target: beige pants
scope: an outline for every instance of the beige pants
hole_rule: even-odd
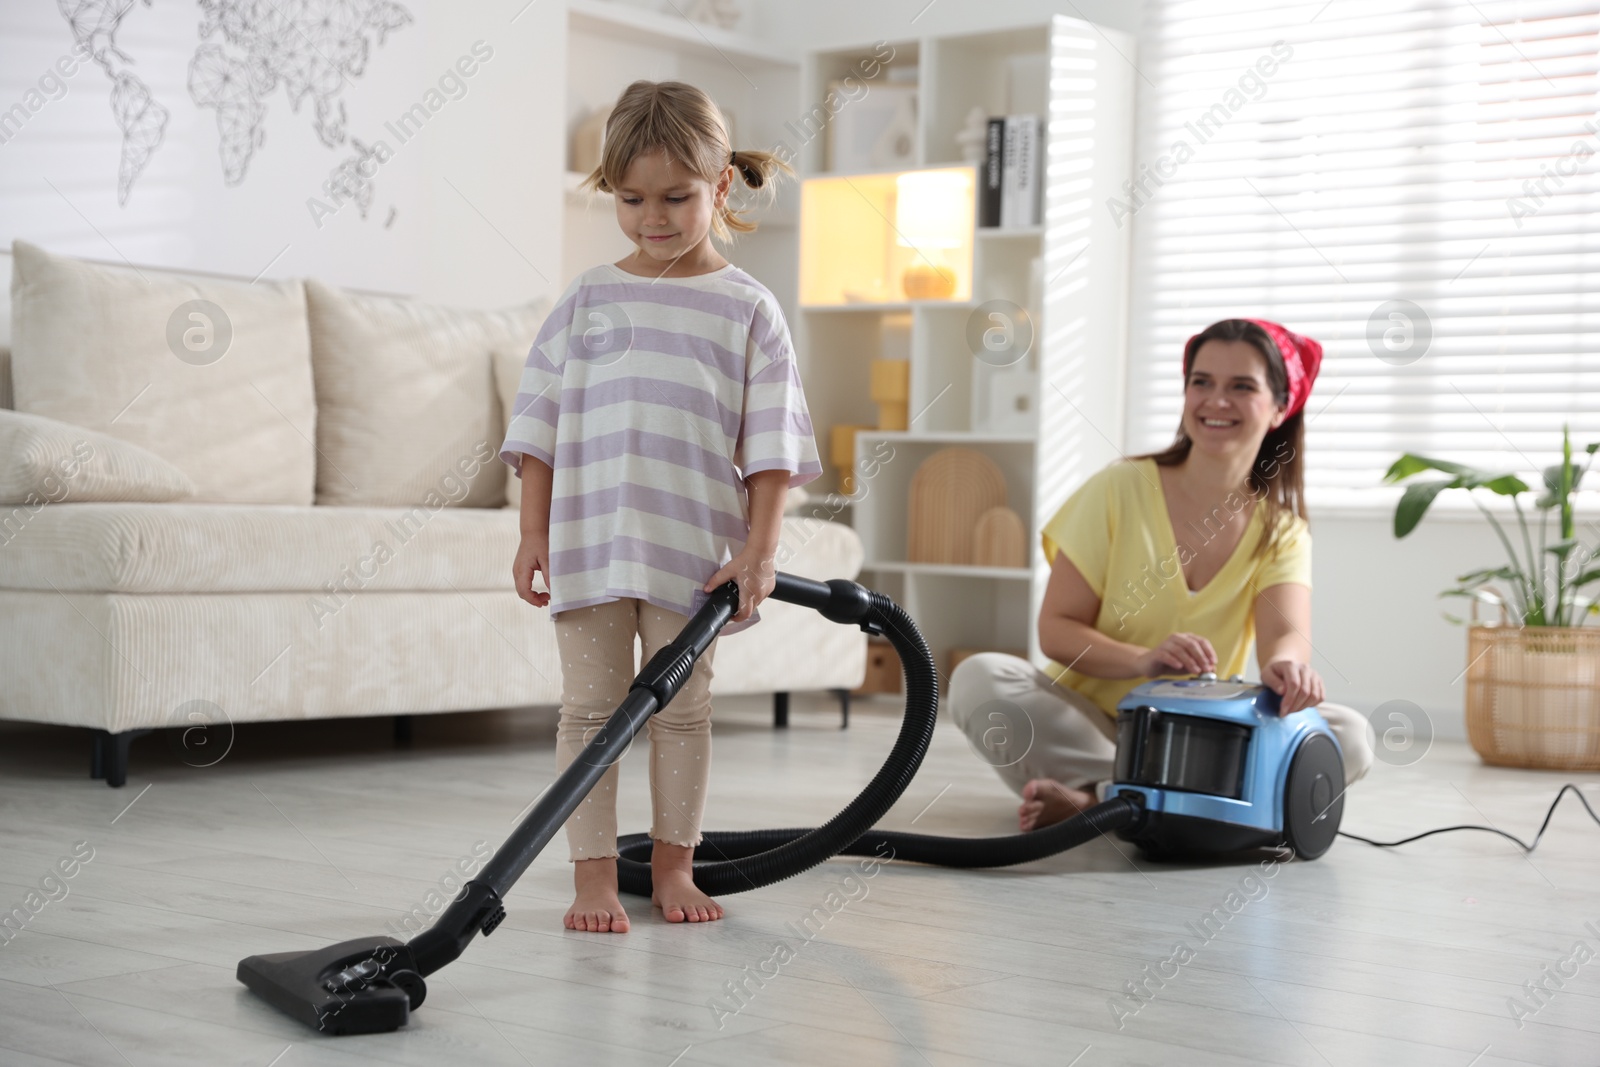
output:
[[[624,699],[637,672],[634,656],[636,634],[646,661],[680,634],[689,618],[634,598],[561,612],[554,623],[563,672],[562,706],[557,734],[558,771],[569,766]],[[651,839],[689,848],[699,843],[711,759],[710,700],[711,664],[716,645],[715,639],[698,661],[690,677],[669,704],[648,720],[652,809]],[[620,761],[613,764],[566,824],[571,860],[617,857],[616,787]]]
[[[1052,680],[1026,660],[1001,653],[982,653],[964,659],[950,678],[947,697],[952,716],[979,755],[992,765],[1006,784],[1020,796],[1025,783],[1036,778],[1052,778],[1070,788],[1091,789],[1112,776],[1115,751],[1115,721],[1087,696]],[[1317,707],[1342,747],[1347,787],[1365,775],[1373,762],[1373,730],[1365,717],[1350,707],[1325,702]]]

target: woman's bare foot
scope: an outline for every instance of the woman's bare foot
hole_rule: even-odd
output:
[[[573,865],[577,899],[564,917],[565,929],[589,932],[628,932],[629,920],[620,902],[618,891],[617,863],[615,858],[576,861]]]
[[[1045,828],[1065,820],[1094,805],[1097,800],[1092,792],[1069,788],[1054,779],[1040,778],[1027,782],[1023,791],[1023,802],[1019,808],[1019,822],[1022,832]]]
[[[661,908],[668,922],[707,922],[721,919],[724,914],[722,907],[694,885],[692,876],[693,848],[673,845],[658,840],[653,842],[652,865],[653,905]]]

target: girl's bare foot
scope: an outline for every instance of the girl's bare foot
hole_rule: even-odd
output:
[[[721,919],[724,914],[722,907],[694,885],[692,875],[693,848],[673,845],[658,840],[653,842],[652,865],[653,905],[661,908],[668,922],[707,922]]]
[[[1096,799],[1092,792],[1069,788],[1054,779],[1040,778],[1027,782],[1023,791],[1023,802],[1019,808],[1019,823],[1022,831],[1026,832],[1051,826],[1095,805]]]
[[[616,858],[579,860],[573,864],[576,900],[564,917],[565,929],[589,932],[628,932],[630,922],[619,900]]]

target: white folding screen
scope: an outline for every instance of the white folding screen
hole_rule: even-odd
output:
[[[1134,183],[1104,208],[1133,234],[1128,420],[1129,451],[1158,447],[1171,439],[1182,400],[1179,363],[1185,338],[1220,317],[1269,317],[1323,342],[1326,360],[1308,408],[1307,479],[1313,505],[1374,504],[1394,492],[1376,488],[1389,461],[1405,450],[1531,474],[1556,460],[1561,424],[1570,421],[1577,443],[1600,439],[1600,100],[1600,5],[1557,0],[1510,2],[1147,0]]]

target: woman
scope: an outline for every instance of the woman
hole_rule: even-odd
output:
[[[1023,801],[1018,813],[1023,832],[1059,822],[1096,802],[1096,788],[1112,774],[1117,701],[1150,677],[1214,672],[1223,677],[1244,673],[1250,644],[1256,642],[1260,681],[1279,695],[1281,715],[1316,706],[1342,745],[1347,786],[1364,775],[1373,761],[1369,725],[1356,710],[1324,701],[1324,682],[1311,664],[1310,546],[1303,494],[1303,409],[1321,361],[1321,345],[1264,320],[1226,319],[1186,342],[1183,415],[1175,442],[1164,451],[1114,463],[1083,484],[1044,527],[1041,540],[1052,569],[1037,622],[1041,651],[1053,661],[1047,674],[1018,657],[989,652],[965,659],[950,678],[949,699],[955,721]]]

